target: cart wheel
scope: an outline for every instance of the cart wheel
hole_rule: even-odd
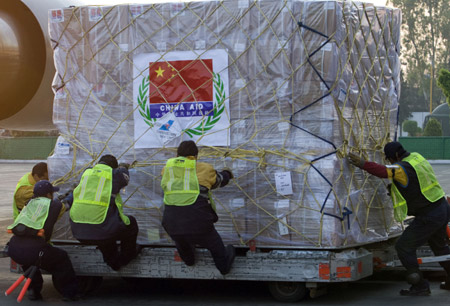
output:
[[[101,276],[77,276],[79,291],[82,295],[88,295],[100,287],[101,283],[102,285],[103,277]]]
[[[275,299],[282,302],[296,302],[306,297],[308,291],[306,287],[305,283],[299,282],[278,282],[269,282],[268,284],[270,292]]]
[[[84,296],[89,294],[100,287],[101,283],[102,283],[103,277],[99,276],[77,276],[78,286],[78,292]],[[63,295],[63,289],[59,283],[55,281],[54,277],[52,275],[52,280],[54,288],[62,295]]]

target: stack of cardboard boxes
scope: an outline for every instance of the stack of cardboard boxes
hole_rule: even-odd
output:
[[[54,46],[56,73],[53,85],[55,92],[54,121],[61,133],[55,152],[49,159],[51,179],[67,187],[78,181],[83,170],[103,154],[113,154],[121,161],[138,161],[137,167],[131,170],[131,180],[123,195],[127,213],[136,216],[140,227],[139,242],[151,244],[171,244],[160,223],[163,209],[161,185],[161,170],[168,158],[175,156],[175,147],[136,148],[135,121],[136,100],[133,94],[134,56],[147,53],[157,54],[163,63],[167,54],[174,51],[192,51],[225,50],[228,56],[229,108],[225,113],[229,121],[230,146],[217,148],[201,147],[200,160],[212,163],[219,170],[226,165],[232,168],[236,178],[227,186],[214,192],[219,220],[216,226],[226,242],[242,246],[254,240],[258,246],[274,247],[337,248],[383,240],[400,231],[400,225],[393,220],[392,205],[384,190],[386,182],[372,177],[349,165],[344,156],[350,150],[356,150],[381,163],[380,148],[394,136],[400,89],[399,46],[400,12],[396,9],[355,2],[284,0],[199,1],[198,2],[66,8],[49,12],[49,30]],[[67,219],[62,219],[57,238],[72,239]]]

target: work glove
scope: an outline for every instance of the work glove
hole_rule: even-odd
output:
[[[73,196],[73,191],[68,191],[61,199],[60,197],[61,202],[65,205],[67,210],[69,210],[71,207],[74,199]]]
[[[365,160],[357,155],[352,153],[349,153],[347,157],[348,161],[355,166],[359,168],[363,168],[365,163]]]
[[[119,167],[123,167],[127,169],[127,171],[130,167],[130,164],[128,163],[121,163],[117,166]]]
[[[229,173],[230,179],[234,178],[234,176],[230,168],[226,167],[221,171],[225,171]]]

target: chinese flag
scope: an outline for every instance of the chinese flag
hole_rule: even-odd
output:
[[[187,60],[160,62],[150,62],[149,76],[150,82],[150,92],[149,99],[150,103],[167,103],[190,102],[196,102],[213,101],[213,74],[212,59],[202,59],[200,60]]]

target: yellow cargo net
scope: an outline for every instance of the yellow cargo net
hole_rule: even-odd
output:
[[[179,139],[194,139],[200,146],[199,160],[212,163],[218,171],[225,166],[232,167],[235,176],[230,185],[213,192],[220,220],[215,226],[227,242],[245,245],[254,240],[260,245],[273,246],[338,247],[383,240],[400,229],[392,215],[392,205],[386,195],[384,182],[350,166],[344,157],[351,150],[367,159],[382,162],[380,149],[395,136],[400,88],[399,53],[400,11],[365,3],[326,1],[267,1],[233,1],[75,7],[49,13],[49,28],[57,71],[53,86],[55,91],[54,120],[64,140],[71,145],[70,154],[55,154],[49,159],[52,175],[60,185],[76,183],[83,171],[104,154],[114,154],[120,162],[136,160],[124,198],[126,213],[136,215],[141,229],[139,238],[144,242],[163,243],[169,241],[159,223],[162,213],[161,170],[167,159],[176,155],[174,145],[140,146],[148,133],[162,126],[157,124],[162,115],[152,110],[150,100],[156,97],[173,108],[166,113],[175,114],[190,99],[197,105],[203,89],[212,85],[215,102],[211,108],[182,128]],[[182,69],[177,69],[173,54],[189,54],[199,54],[190,61],[196,61],[199,73],[212,76],[193,85]],[[218,72],[202,55],[215,50],[226,52],[227,66]],[[172,80],[189,89],[191,94],[175,102],[167,98],[166,91]],[[170,69],[172,76],[162,83],[155,83],[151,73],[161,76]],[[137,62],[141,54],[152,54],[145,70]],[[227,145],[209,146],[203,142],[217,139],[227,139]],[[280,179],[278,173],[289,173],[287,181]],[[220,122],[227,122],[225,128],[215,129]],[[280,185],[287,184],[287,193]]]

